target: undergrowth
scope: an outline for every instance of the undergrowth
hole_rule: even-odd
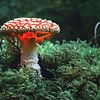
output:
[[[4,65],[0,63],[1,68],[0,69],[0,100],[100,100],[100,48],[92,47],[85,41],[82,41],[78,40],[76,41],[72,41],[68,42],[64,41],[62,43],[58,42],[58,41],[54,43],[48,42],[44,42],[44,44],[40,45],[38,45],[38,50],[40,61],[39,60],[40,66],[41,64],[43,78],[41,79],[37,76],[38,77],[33,77],[32,73],[27,71],[27,70],[16,69],[12,68],[10,64],[16,57],[13,58],[13,55],[8,53],[8,58],[3,57],[3,54],[0,59],[3,62],[9,62]],[[5,51],[1,49],[2,54],[7,51],[7,46]],[[10,66],[7,68],[5,67]]]

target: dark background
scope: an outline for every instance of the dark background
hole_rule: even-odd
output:
[[[96,23],[100,21],[100,0],[0,0],[0,26],[7,21],[15,18],[22,17],[39,17],[45,19],[43,18],[49,19],[55,22],[60,25],[61,29],[61,32],[53,38],[55,39],[53,40],[57,40],[62,41],[63,39],[68,40],[75,40],[78,38],[80,38],[82,40],[88,40],[88,41],[93,37],[94,33],[94,28],[96,24]],[[99,32],[98,33],[99,35]]]

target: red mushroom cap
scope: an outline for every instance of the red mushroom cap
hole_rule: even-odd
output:
[[[44,37],[47,38],[54,34],[55,33],[59,33],[60,31],[60,29],[59,24],[58,26],[55,22],[54,24],[51,20],[48,20],[44,19],[44,20],[40,18],[17,18],[13,20],[11,20],[7,22],[2,26],[0,30],[2,30],[2,32],[12,35],[13,33],[13,35],[16,34],[14,35],[18,34],[23,37],[20,38],[34,38],[38,40],[40,39],[41,41],[41,39],[44,40]],[[50,35],[46,36],[45,35],[49,34]],[[40,36],[43,35],[44,35],[44,36]]]

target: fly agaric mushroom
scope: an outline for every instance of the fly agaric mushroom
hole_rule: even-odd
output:
[[[34,69],[37,73],[37,74],[41,76],[40,67],[38,63],[38,57],[36,49],[37,47],[36,43],[37,45],[37,43],[41,43],[45,40],[43,39],[48,39],[55,33],[59,33],[60,29],[60,27],[55,23],[54,23],[50,20],[45,20],[47,19],[42,20],[41,18],[17,18],[13,20],[11,20],[7,22],[2,26],[1,27],[0,31],[1,31],[9,36],[16,37],[18,37],[22,44],[21,53],[21,65],[22,67],[25,66],[29,68],[30,68]]]

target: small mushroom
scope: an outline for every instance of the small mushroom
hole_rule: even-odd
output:
[[[18,37],[22,44],[21,51],[21,64],[22,68],[24,66],[26,66],[27,69],[27,67],[35,70],[40,77],[41,75],[40,67],[38,63],[38,56],[36,48],[37,48],[37,43],[43,43],[44,39],[48,39],[52,37],[54,33],[59,33],[60,29],[59,24],[58,26],[55,22],[54,24],[51,20],[48,20],[44,19],[44,20],[40,18],[16,18],[16,19],[8,21],[9,22],[4,23],[3,27],[2,25],[0,31],[1,31],[5,34],[9,34],[7,35],[14,37]],[[36,74],[35,72],[34,74]]]

